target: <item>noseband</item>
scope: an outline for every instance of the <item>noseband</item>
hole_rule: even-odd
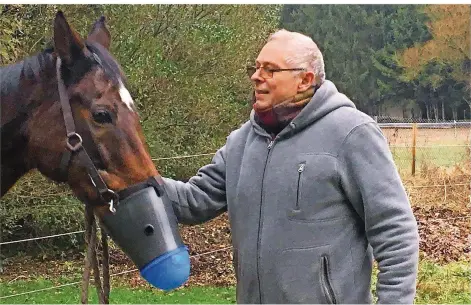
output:
[[[119,199],[123,199],[136,192],[149,186],[153,186],[158,193],[162,194],[163,190],[161,185],[157,181],[158,177],[151,177],[145,181],[129,187],[117,193],[110,189],[108,187],[101,176],[83,145],[82,137],[76,132],[74,120],[68,96],[61,74],[61,59],[57,56],[56,69],[60,101],[66,129],[66,143],[67,149],[62,158],[60,168],[61,172],[67,173],[71,157],[74,153],[78,156],[80,165],[86,169],[93,185],[97,191],[101,200],[104,204],[109,205],[109,209],[112,213],[116,213],[115,206],[119,203]],[[99,65],[100,63],[98,56],[93,53],[93,54]]]

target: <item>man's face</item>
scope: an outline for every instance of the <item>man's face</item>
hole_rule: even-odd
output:
[[[257,69],[255,73],[250,77],[254,85],[255,93],[256,105],[259,110],[266,110],[283,101],[298,93],[298,87],[301,82],[301,78],[296,74],[291,71],[286,71],[274,72],[272,78],[264,78],[260,76],[260,69]],[[262,49],[256,60],[256,66],[257,68],[261,66],[268,68],[276,69],[299,68],[289,66],[285,61],[285,57],[292,55],[293,51],[286,47],[286,43],[281,40],[269,41]]]

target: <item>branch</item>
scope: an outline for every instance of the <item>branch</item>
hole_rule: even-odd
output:
[[[164,14],[165,18],[165,21],[163,22],[159,22],[159,26],[158,26],[157,30],[153,31],[153,36],[155,37],[164,32],[169,28],[171,21],[172,23],[175,19],[175,16],[173,16],[172,20],[169,20],[170,13],[171,9],[172,11],[173,5],[169,5],[167,6],[167,10]],[[165,25],[165,26],[162,25],[166,24]],[[160,5],[159,6],[160,8]],[[160,13],[160,10],[159,11]]]
[[[471,58],[469,54],[469,53],[464,52],[462,48],[458,47],[456,47],[450,44],[449,47],[452,49],[459,51],[464,57],[466,59],[470,60]]]

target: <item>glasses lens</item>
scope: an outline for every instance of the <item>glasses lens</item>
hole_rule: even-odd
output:
[[[270,78],[273,76],[273,72],[271,70],[264,67],[256,68],[258,67],[253,66],[249,66],[245,69],[247,69],[247,73],[250,79],[254,73],[255,73],[257,69],[260,69],[260,77],[265,78],[265,79]]]
[[[260,70],[260,76],[265,79],[272,78],[273,74],[273,72],[269,69],[265,67],[261,67]]]
[[[247,73],[250,79],[251,76],[252,78],[252,76],[255,72],[256,71],[256,67],[252,66],[247,66],[246,69]]]

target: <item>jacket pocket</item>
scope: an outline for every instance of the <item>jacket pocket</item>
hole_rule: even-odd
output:
[[[325,255],[321,257],[321,274],[320,272],[322,289],[326,297],[328,303],[333,304],[337,304],[337,301],[332,287],[330,275],[329,261],[327,255],[326,257]]]
[[[299,304],[314,304],[325,303],[325,298],[321,282],[319,280],[322,272],[320,259],[325,252],[328,246],[321,246],[319,247],[314,247],[285,249],[276,255],[276,261],[273,262],[273,271],[275,277],[271,279],[272,293],[270,303]]]
[[[301,154],[296,157],[296,163],[293,164],[290,171],[287,175],[290,202],[286,209],[288,219],[297,222],[313,222],[329,220],[344,217],[350,213],[349,208],[344,202],[345,199],[338,183],[337,162],[334,156],[322,154]]]
[[[301,188],[300,189],[301,183],[302,175],[304,171],[306,164],[307,163],[303,162],[298,165],[298,174],[297,185],[296,198],[294,210],[300,210],[300,208],[299,204]]]

